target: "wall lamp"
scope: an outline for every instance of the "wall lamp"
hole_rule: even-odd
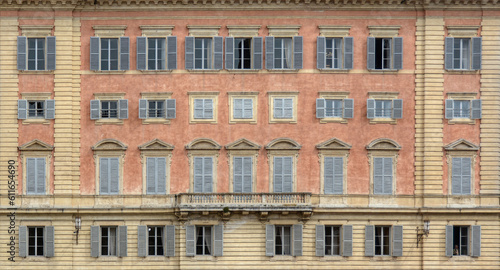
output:
[[[79,231],[81,228],[81,217],[75,217],[75,232],[73,233],[76,233],[76,243],[78,246],[78,239]]]
[[[421,228],[417,227],[417,249],[419,244],[419,243],[423,238],[423,236],[425,236],[427,237],[430,231],[430,221],[428,220],[424,220],[424,224],[423,229],[419,229]]]

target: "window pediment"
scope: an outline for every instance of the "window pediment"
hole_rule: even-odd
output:
[[[397,151],[401,149],[401,146],[393,140],[385,138],[381,138],[373,141],[368,145],[366,147],[367,150],[390,150]]]
[[[268,150],[297,150],[301,149],[301,145],[299,144],[295,141],[289,138],[278,138],[273,140],[268,144],[264,147]]]
[[[51,151],[55,148],[54,147],[44,142],[37,139],[35,139],[18,147],[19,150],[22,151]]]
[[[127,149],[127,146],[121,142],[117,140],[113,139],[104,139],[92,146],[92,151],[123,151]]]
[[[347,150],[351,149],[352,146],[351,145],[340,140],[336,138],[332,138],[328,140],[317,145],[316,146],[317,149],[322,150]]]
[[[474,144],[464,139],[460,139],[445,146],[444,145],[444,149],[448,151],[476,151],[480,149],[480,146]]]
[[[236,140],[236,141],[226,145],[225,148],[228,150],[258,150],[262,147],[261,146],[255,143],[250,141],[245,138],[243,138]]]
[[[174,146],[156,138],[139,146],[139,150],[143,151],[152,150],[158,151],[159,150],[173,150],[174,148]]]
[[[221,149],[221,146],[216,142],[210,139],[206,138],[198,138],[200,139],[196,139],[187,145],[186,144],[186,149],[189,150],[217,150]]]

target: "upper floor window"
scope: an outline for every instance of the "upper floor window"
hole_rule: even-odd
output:
[[[370,123],[390,123],[394,124],[397,123],[397,119],[402,119],[403,115],[403,100],[398,98],[398,92],[369,92],[369,98],[367,101],[367,118],[370,119]]]
[[[482,37],[463,38],[445,37],[445,70],[481,70],[482,46]]]
[[[263,51],[263,37],[226,37],[225,62],[226,69],[231,70],[241,70],[258,69],[262,69]]]
[[[189,92],[189,103],[190,109],[189,113],[190,117],[190,123],[217,123],[217,118],[218,112],[217,108],[218,100],[218,92]]]
[[[22,182],[23,190],[23,194],[28,195],[45,195],[50,193],[49,187],[50,179],[50,165],[52,157],[51,154],[54,147],[38,140],[33,140],[20,146],[19,145],[23,167],[23,177]]]
[[[51,70],[55,70],[56,66],[56,37],[52,36],[32,38],[23,36],[19,36],[17,39],[17,66],[18,70],[28,70],[32,71]]]
[[[369,154],[370,172],[370,180],[372,185],[370,189],[372,194],[387,195],[395,194],[396,188],[396,169],[398,152],[402,147],[394,141],[389,139],[381,138],[383,139],[377,139],[371,142],[366,148]]]
[[[19,257],[35,256],[40,257],[42,256],[47,257],[54,257],[54,226],[19,226]]]
[[[269,162],[270,167],[269,171],[270,173],[270,192],[284,193],[294,192],[296,191],[297,181],[296,177],[297,173],[297,166],[298,152],[301,147],[297,142],[287,138],[279,138],[270,142],[266,147],[269,152],[269,158],[271,162]]]
[[[110,37],[90,37],[90,70],[99,71],[108,71],[129,70],[130,54],[130,38],[122,36],[118,38]]]
[[[116,195],[122,193],[123,187],[123,167],[124,151],[128,148],[122,143],[113,139],[103,139],[91,147],[94,152],[96,185],[96,194],[103,195]]]
[[[269,106],[270,110],[269,117],[269,123],[297,123],[297,106],[298,92],[269,92]]]
[[[31,100],[27,99],[22,99],[18,100],[18,119],[55,119],[55,100],[53,99],[37,100],[37,97],[33,96]]]
[[[177,37],[172,35],[173,26],[163,25],[141,25],[140,28],[142,32],[142,36],[138,36],[136,39],[137,43],[137,70],[148,71],[159,71],[172,70],[177,68]]]
[[[223,37],[218,36],[210,37],[199,37],[187,36],[185,39],[185,49],[186,53],[185,58],[185,68],[189,70],[199,70],[222,69],[223,63]]]
[[[302,36],[288,37],[276,37],[270,36],[265,38],[266,40],[266,69],[270,70],[275,69],[302,69],[302,53],[303,41]]]
[[[403,38],[398,36],[400,26],[369,26],[370,35],[367,39],[367,70],[399,70],[403,68]]]
[[[445,100],[445,118],[448,119],[448,123],[453,124],[457,123],[474,124],[476,119],[481,119],[482,115],[482,99],[474,99],[478,93],[470,92],[457,92],[455,93],[448,93],[448,99]]]
[[[349,94],[348,92],[320,92],[320,98],[316,99],[316,117],[319,118],[321,123],[332,122],[340,122],[344,123],[347,122],[347,119],[353,118],[354,108],[354,100],[347,98]]]
[[[90,120],[97,120],[96,124],[114,124],[123,123],[123,119],[128,119],[128,99],[123,99],[125,93],[93,93],[96,99],[90,100]]]
[[[317,69],[353,69],[353,37],[326,37],[319,36],[317,39]]]
[[[190,192],[199,193],[209,193],[216,192],[217,188],[217,163],[218,151],[220,150],[221,146],[212,140],[200,138],[193,141],[186,146],[188,154],[190,169]]]
[[[444,148],[447,152],[446,154],[447,160],[446,158],[448,169],[448,193],[451,195],[469,195],[474,194],[475,178],[475,161],[477,154],[477,152],[480,148],[476,145],[464,139],[460,139],[445,146]]]

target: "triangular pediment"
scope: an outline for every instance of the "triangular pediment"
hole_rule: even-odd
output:
[[[174,148],[174,146],[156,138],[139,146],[138,148],[141,150],[173,150]]]
[[[317,145],[316,146],[317,149],[324,150],[347,150],[351,149],[351,145],[340,140],[336,138],[332,138],[328,140]]]
[[[93,146],[92,145],[92,150],[97,151],[95,150],[109,151],[126,150],[127,148],[127,146],[121,142],[117,140],[113,139],[104,139],[100,141]]]
[[[366,147],[367,150],[400,150],[401,148],[401,146],[399,144],[392,140],[387,138],[381,138],[373,141],[368,145]]]
[[[266,145],[266,149],[271,150],[297,150],[301,149],[301,145],[300,145],[295,141],[289,138],[278,138],[273,140],[268,144]]]
[[[35,139],[18,147],[19,150],[22,151],[51,151],[55,148],[54,147],[44,142],[37,139]]]
[[[456,150],[457,151],[475,151],[479,150],[480,147],[479,146],[474,144],[471,142],[464,139],[460,139],[456,141],[449,144],[445,146],[444,147],[445,150],[450,151]]]
[[[187,145],[186,144],[186,149],[189,150],[217,150],[221,149],[221,147],[218,143],[213,140],[206,138],[200,138],[194,140]]]
[[[236,140],[236,141],[226,145],[225,148],[228,150],[258,150],[262,147],[261,146],[244,138],[243,138]]]

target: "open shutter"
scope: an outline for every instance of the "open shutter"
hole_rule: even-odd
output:
[[[353,69],[353,37],[344,37],[343,43],[344,47],[344,51],[343,49],[344,55],[344,66],[343,68],[348,70]]]
[[[194,44],[195,38],[191,36],[187,36],[186,38],[185,36],[185,69],[188,70],[194,69]]]
[[[393,99],[392,102],[392,119],[402,119],[403,115],[403,100],[401,99]]]
[[[138,238],[138,242],[137,246],[138,252],[138,257],[146,257],[147,255],[147,249],[148,247],[147,243],[148,235],[147,226],[141,225],[139,225],[137,229],[139,231],[137,232]]]
[[[166,107],[166,114],[165,114],[167,119],[175,119],[176,117],[176,99],[168,99],[165,101]]]
[[[473,119],[481,119],[482,117],[482,103],[481,99],[476,99],[471,101],[471,108],[472,106],[470,118]]]
[[[101,105],[100,100],[90,100],[90,119],[92,120],[96,120],[100,119]]]
[[[218,257],[223,256],[223,225],[215,225],[214,228],[214,249],[213,256],[214,256]]]
[[[450,257],[454,256],[453,255],[453,226],[451,225],[446,225],[445,244],[446,245],[445,250],[445,256]]]
[[[146,99],[139,99],[139,114],[138,112],[139,119],[147,119],[147,111],[148,100]]]
[[[303,67],[303,37],[301,36],[294,36],[293,39],[294,58],[293,59],[293,69],[302,69]]]
[[[170,257],[174,257],[175,255],[175,225],[166,225],[164,229],[165,235],[164,252],[165,256]]]
[[[393,65],[393,69],[398,70],[404,69],[403,68],[403,37],[394,37],[393,40]]]
[[[343,102],[343,118],[347,119],[351,119],[353,118],[354,108],[354,103],[353,99],[344,99]]]
[[[326,100],[322,98],[318,98],[317,100],[316,98],[316,118],[325,118],[326,102]]]
[[[45,194],[46,170],[45,172],[46,166],[46,162],[45,158],[36,158],[36,194]]]
[[[27,158],[26,161],[27,162],[26,169],[26,175],[27,173],[26,180],[26,185],[27,185],[26,189],[28,194],[32,194],[36,193],[36,178],[37,176],[36,171],[36,167],[37,159],[35,158]]]
[[[49,100],[45,100],[45,119],[54,119],[55,117],[55,100],[51,99],[47,99]]]
[[[366,225],[365,228],[365,256],[370,257],[374,256],[374,225]]]
[[[342,194],[343,192],[343,158],[341,157],[333,157],[333,191],[332,189],[333,194]]]
[[[472,239],[472,243],[471,256],[474,257],[479,257],[481,254],[481,226],[479,225],[475,225],[471,226],[472,231],[471,235]]]
[[[301,224],[296,224],[294,225],[293,226],[293,256],[302,256],[302,239],[303,225]]]
[[[452,70],[453,68],[453,62],[454,44],[454,38],[452,37],[445,37],[445,69],[448,70]]]
[[[255,37],[252,39],[253,45],[253,69],[262,69],[263,55],[263,38],[261,37]]]
[[[90,70],[94,70],[96,71],[100,69],[100,38],[98,37],[90,37]]]
[[[275,235],[275,226],[270,224],[267,224],[266,227],[266,252],[266,256],[270,256],[270,257],[274,256],[275,238],[274,233]]]
[[[109,193],[112,194],[118,194],[119,192],[119,158],[109,158],[109,178],[110,176],[109,182],[110,184],[109,189]]]
[[[223,37],[219,36],[215,36],[214,38],[213,36],[214,52],[214,61],[213,68],[217,70],[219,70],[223,68]]]
[[[334,157],[325,157],[324,160],[324,193],[327,194],[333,194],[334,192]]]
[[[186,228],[186,256],[195,256],[195,226],[193,225],[187,225]]]
[[[130,69],[129,65],[130,59],[130,41],[129,37],[120,37],[120,70],[128,70]]]
[[[127,257],[127,226],[118,226],[118,253],[117,251],[118,257]]]
[[[27,257],[27,227],[25,226],[19,226],[19,257]]]
[[[141,36],[137,37],[137,60],[136,58],[137,64],[137,70],[147,70],[147,37],[146,37]]]
[[[367,40],[367,68],[368,70],[372,70],[375,69],[375,38],[373,37],[368,37]]]
[[[321,36],[318,36],[317,39],[317,69],[324,69],[326,65],[326,56],[325,58],[326,52],[326,38]]]
[[[54,36],[47,36],[46,38],[47,48],[47,52],[46,54],[47,60],[46,64],[47,70],[55,70],[56,68],[56,37]]]
[[[118,101],[119,109],[119,119],[128,119],[128,100],[126,99],[121,99]]]
[[[403,256],[403,226],[397,225],[392,227],[393,234],[392,241],[393,239],[392,256],[396,257],[400,257]]]
[[[370,119],[376,118],[375,117],[375,100],[373,99],[368,99],[367,102],[367,118]]]
[[[316,225],[316,256],[325,256],[325,226],[323,225]]]
[[[55,248],[54,243],[54,237],[55,239],[54,230],[54,226],[45,226],[44,239],[44,251],[45,257],[54,257]]]
[[[91,226],[90,231],[91,229],[90,235],[91,233],[91,257],[99,257],[100,250],[100,242],[99,231],[100,227],[98,226]]]
[[[451,182],[452,194],[462,194],[462,161],[461,163],[462,158],[452,158],[452,173]]]
[[[234,69],[234,38],[232,37],[226,37],[225,42],[225,68],[228,69]]]
[[[454,103],[452,99],[446,99],[445,102],[445,119],[453,119],[454,107]]]
[[[274,69],[274,37],[270,36],[266,36],[268,37],[265,37],[265,50],[266,58],[265,56],[266,69],[271,70],[269,69]]]
[[[342,254],[343,256],[348,257],[352,256],[353,242],[353,229],[352,225],[343,225],[342,228],[343,229],[342,236],[342,250],[343,250]]]
[[[168,70],[172,70],[177,69],[177,37],[175,36],[168,36],[167,39],[167,68]]]
[[[27,66],[27,38],[24,36],[18,36],[17,39],[17,69],[20,70],[25,70],[27,69],[26,64]]]
[[[19,99],[21,100],[18,100],[18,119],[27,119],[28,109],[27,111],[28,104],[27,100],[23,99]]]
[[[474,70],[480,70],[482,65],[482,59],[481,61],[482,55],[482,37],[473,37],[472,40],[472,54],[471,69]]]

